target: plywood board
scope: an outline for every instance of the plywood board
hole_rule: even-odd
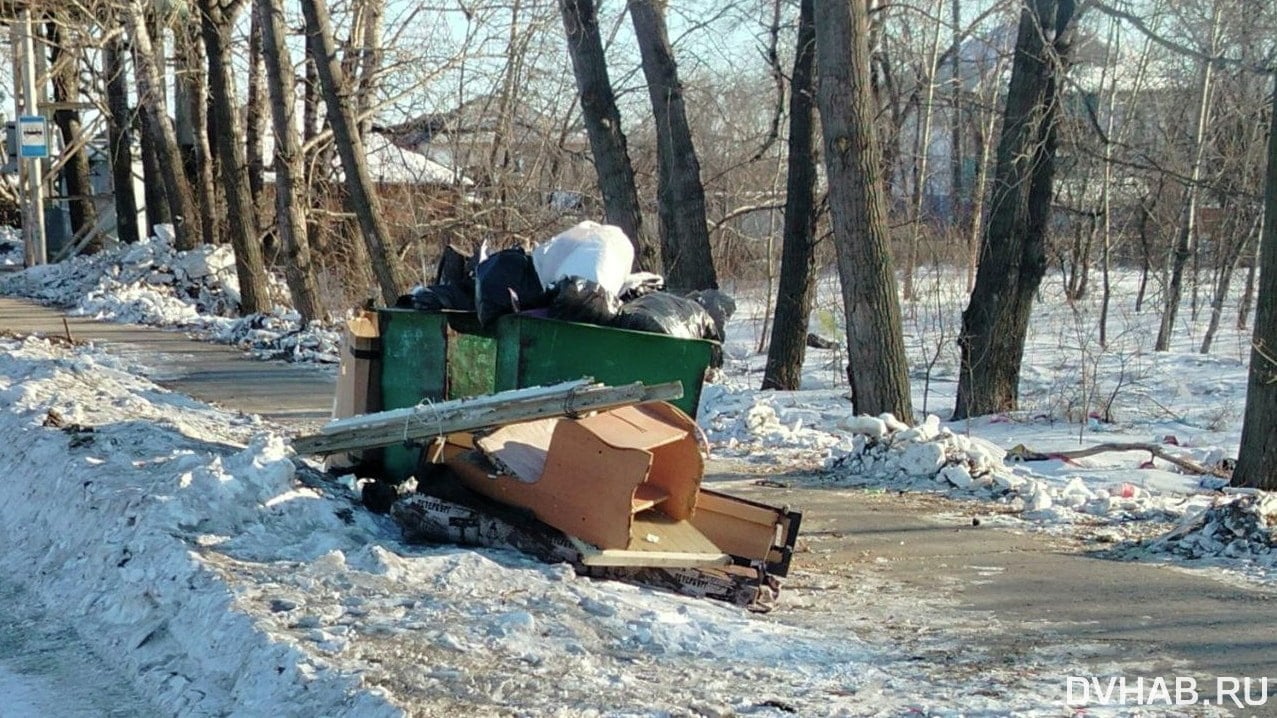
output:
[[[650,510],[635,516],[633,527],[634,538],[628,549],[599,549],[577,539],[573,540],[582,555],[582,562],[588,566],[660,566],[665,567],[727,565],[732,558],[711,542],[688,522],[671,519],[656,511]]]
[[[558,418],[553,418],[504,426],[475,440],[475,445],[498,467],[525,482],[534,482],[540,480],[545,467],[547,453]]]

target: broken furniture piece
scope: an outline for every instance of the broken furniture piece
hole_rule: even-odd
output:
[[[391,508],[408,538],[520,549],[549,561],[567,561],[583,573],[651,583],[685,593],[758,604],[758,597],[774,597],[791,558],[802,515],[702,488],[704,468],[694,416],[714,345],[710,342],[519,315],[503,316],[490,327],[480,327],[472,313],[380,309],[374,329],[380,353],[343,357],[343,361],[380,361],[379,367],[351,373],[355,377],[376,375],[379,412],[362,412],[333,421],[318,433],[293,441],[298,453],[359,452],[375,476],[394,484],[415,475],[419,494],[402,499]]]

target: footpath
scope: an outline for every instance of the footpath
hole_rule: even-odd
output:
[[[795,556],[795,570],[785,590],[813,609],[795,608],[794,619],[818,623],[837,613],[857,631],[908,642],[908,636],[947,634],[1013,671],[1017,659],[1063,651],[1100,676],[1106,664],[1117,662],[1140,667],[1127,678],[1153,678],[1194,677],[1203,698],[1213,698],[1217,677],[1270,678],[1268,706],[1237,711],[1237,715],[1277,715],[1277,591],[1168,566],[1113,561],[1095,557],[1080,540],[971,522],[989,507],[925,496],[810,487],[769,470],[741,463],[711,462],[707,481],[771,503],[787,504],[804,511],[802,551]],[[64,316],[60,310],[0,296],[0,331],[63,335],[67,327],[75,339],[91,341],[153,369],[152,380],[173,390],[228,409],[256,414],[290,428],[315,425],[328,417],[335,378],[333,368],[256,360],[231,347],[194,340],[178,332]],[[1068,676],[1057,677],[1061,697]]]

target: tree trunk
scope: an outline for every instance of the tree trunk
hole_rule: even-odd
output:
[[[359,123],[359,133],[362,139],[370,131],[374,113],[377,86],[383,59],[382,34],[386,5],[385,0],[362,0],[361,7],[363,35],[358,67],[359,71],[356,99],[356,111]]]
[[[156,224],[172,224],[173,210],[167,195],[159,144],[150,139],[160,137],[160,128],[152,127],[148,114],[140,111],[137,115],[142,137],[141,151],[144,174],[143,186],[149,235],[154,236]],[[156,88],[161,97],[167,98],[167,93],[165,73],[165,45],[161,25],[153,10],[147,8],[146,23],[152,39],[157,72],[156,79]],[[134,66],[137,67],[136,47],[134,47]],[[139,100],[139,110],[143,107]]]
[[[114,35],[106,40],[103,50],[103,63],[106,79],[108,113],[108,140],[116,221],[116,231],[119,241],[126,244],[135,244],[139,239],[138,216],[133,175],[131,113],[128,102],[128,80],[121,37]]]
[[[245,163],[243,137],[236,111],[237,97],[230,72],[232,57],[230,35],[241,3],[237,0],[223,5],[215,0],[198,0],[205,48],[208,56],[208,86],[210,98],[210,113],[218,129],[212,144],[217,155],[221,183],[227,206],[227,226],[230,242],[234,250],[241,297],[241,312],[246,315],[269,311],[272,307],[257,226],[255,207],[248,184]]]
[[[1252,254],[1249,260],[1247,274],[1239,309],[1236,327],[1239,330],[1246,330],[1249,316],[1253,303],[1256,274],[1260,261],[1261,242],[1255,240],[1252,244]],[[1261,221],[1260,237],[1264,236],[1264,228],[1268,223],[1267,217]]]
[[[262,33],[262,47],[275,136],[275,157],[276,229],[280,244],[286,256],[285,275],[296,309],[302,317],[303,323],[322,318],[324,314],[309,247],[304,199],[297,194],[305,191],[303,159],[295,115],[294,69],[285,39],[286,35],[282,3],[278,0],[256,0],[255,9]]]
[[[813,0],[801,0],[797,42],[790,92],[786,201],[784,216],[782,255],[771,341],[762,385],[763,389],[796,390],[800,388],[806,345],[807,329],[816,286],[815,254],[814,249],[816,217],[815,198],[816,163],[813,142],[813,106],[815,39]]]
[[[1265,195],[1265,215],[1270,219],[1264,222],[1261,242],[1262,264],[1259,274],[1259,296],[1254,324],[1245,415],[1237,464],[1231,482],[1235,486],[1255,487],[1267,490],[1277,490],[1277,222],[1271,221],[1277,214],[1277,132],[1269,132]],[[1273,93],[1273,109],[1277,113],[1277,92]]]
[[[911,302],[915,299],[914,278],[918,261],[918,255],[925,215],[926,191],[933,120],[935,113],[935,100],[936,80],[939,70],[940,40],[943,23],[940,19],[940,12],[943,8],[943,0],[936,2],[936,16],[927,70],[927,81],[919,111],[921,115],[916,144],[911,203],[912,214],[909,243],[906,250],[904,273],[903,297]]]
[[[704,191],[700,176],[700,169],[685,112],[682,86],[668,36],[663,8],[658,0],[629,0],[628,7],[638,43],[655,120],[658,162],[658,203],[663,261],[667,283],[672,289],[685,290],[717,288],[718,284],[709,240]]]
[[[188,168],[188,174],[194,183],[199,202],[202,233],[207,243],[220,245],[224,240],[222,226],[225,216],[216,183],[215,163],[210,146],[211,134],[207,85],[207,72],[204,66],[205,50],[200,28],[190,28],[186,35],[188,60],[185,75],[191,122],[191,137],[192,167]]]
[[[191,188],[184,173],[174,128],[166,109],[162,83],[141,0],[132,0],[126,17],[129,34],[134,44],[139,104],[143,119],[143,130],[150,133],[143,145],[154,147],[174,227],[176,248],[184,250],[193,249],[201,243],[196,222],[197,213]]]
[[[1233,276],[1242,257],[1257,231],[1262,232],[1261,218],[1254,218],[1254,222],[1240,241],[1233,240],[1224,246],[1211,303],[1211,317],[1199,351],[1202,354],[1209,354],[1214,339],[1221,324],[1223,307],[1229,293]],[[1236,231],[1239,220],[1237,208],[1225,220],[1225,237],[1232,238]]]
[[[245,108],[245,148],[248,186],[255,210],[259,237],[262,227],[266,225],[266,209],[261,203],[263,196],[265,166],[262,139],[265,129],[264,120],[265,116],[266,90],[262,81],[262,43],[261,20],[253,7],[249,8],[251,18],[249,40],[247,100]]]
[[[1195,123],[1194,154],[1191,165],[1177,240],[1174,249],[1170,280],[1167,290],[1166,301],[1154,347],[1155,351],[1169,351],[1183,289],[1183,275],[1189,259],[1194,257],[1196,250],[1196,223],[1198,188],[1205,145],[1205,134],[1210,115],[1213,62],[1207,59],[1203,64],[1201,76],[1198,111]],[[1210,30],[1210,54],[1212,58],[1216,55],[1222,3],[1215,3]],[[1196,274],[1196,263],[1194,263],[1194,283]]]
[[[906,422],[913,422],[913,416],[898,294],[888,240],[888,227],[880,157],[874,126],[876,114],[870,82],[867,8],[863,3],[838,0],[817,0],[814,9],[819,85],[818,99],[821,116],[833,231],[847,327],[849,374],[854,412],[873,415],[889,412]]]
[[[950,57],[951,93],[951,134],[950,143],[951,177],[950,200],[951,220],[960,237],[966,224],[968,205],[964,197],[963,187],[964,183],[964,156],[962,94],[963,85],[961,75],[961,56],[960,49],[963,37],[961,27],[961,0],[951,0],[951,17],[952,33]]]
[[[151,118],[144,110],[140,97],[137,120],[141,137],[140,150],[143,173],[143,188],[144,210],[148,236],[154,236],[156,225],[172,223],[172,216],[166,190],[167,183],[165,177],[159,144],[154,140],[163,130],[154,126]],[[137,67],[135,51],[134,67]]]
[[[594,0],[560,0],[560,7],[581,105],[583,118],[589,139],[606,221],[622,229],[635,247],[635,269],[646,271],[662,272],[660,247],[644,229],[631,161],[628,155],[626,140],[607,69]]]
[[[86,143],[74,152],[62,171],[70,201],[71,229],[77,237],[88,231],[96,224],[97,215],[93,194]],[[61,103],[74,103],[80,100],[78,63],[73,53],[63,46],[64,35],[59,24],[59,20],[55,18],[47,27],[51,56],[50,68],[54,100]],[[53,118],[61,133],[64,147],[74,142],[81,131],[81,120],[79,111],[68,106],[54,111]],[[100,236],[86,245],[83,252],[94,253],[102,248]]]
[[[1057,77],[1066,66],[1074,14],[1074,0],[1025,0],[1020,20],[996,168],[990,215],[982,244],[976,284],[963,317],[963,332],[959,339],[961,361],[955,419],[1014,410],[1017,406],[1019,375],[1033,299],[1047,268],[1046,235],[1053,194],[1058,114]]]
[[[411,280],[390,242],[367,166],[362,141],[357,132],[357,122],[353,108],[343,97],[343,90],[348,87],[335,48],[327,6],[325,0],[303,0],[302,7],[305,18],[308,51],[315,63],[345,176],[345,185],[350,197],[350,205],[357,217],[384,302],[392,305],[411,285]]]

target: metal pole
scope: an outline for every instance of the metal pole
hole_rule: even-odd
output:
[[[43,161],[39,159],[24,159],[20,157],[18,162],[25,171],[27,200],[23,226],[24,242],[28,250],[26,261],[27,266],[47,263],[47,249],[44,219],[43,184]],[[20,115],[36,115],[40,114],[33,26],[29,9],[21,9],[19,13],[17,28],[21,56],[20,65],[22,84],[23,107]]]

